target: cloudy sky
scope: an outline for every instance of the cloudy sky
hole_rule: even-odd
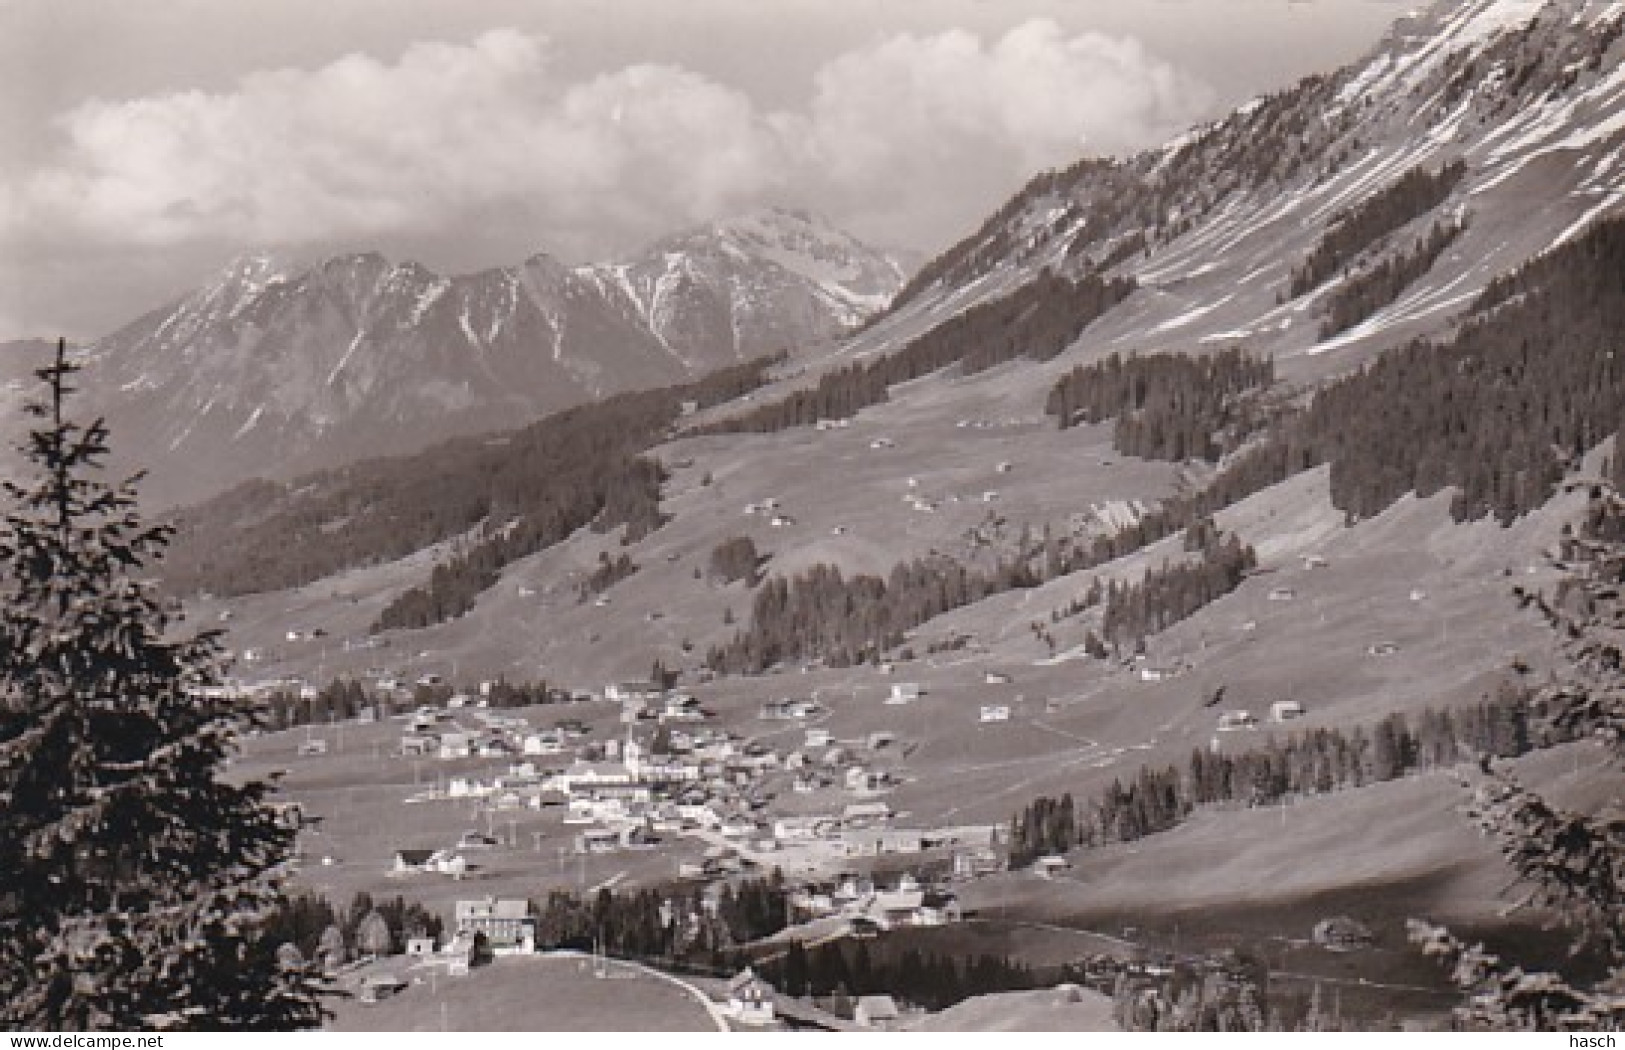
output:
[[[1157,143],[1252,96],[1359,56],[1405,8],[1389,0],[242,0],[0,0],[0,339],[37,334],[93,338],[182,293],[242,250],[274,250],[302,259],[333,251],[375,249],[452,273],[514,262],[541,250],[574,261],[614,258],[675,229],[771,203],[811,208],[872,242],[930,253],[961,237],[1035,172],[1090,154],[1120,154]]]

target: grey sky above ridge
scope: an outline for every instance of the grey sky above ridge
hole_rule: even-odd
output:
[[[512,262],[541,249],[573,262],[620,256],[681,227],[765,205],[809,207],[871,242],[931,253],[963,235],[1035,172],[1091,154],[1120,154],[1155,144],[1254,95],[1358,57],[1411,5],[1383,0],[706,0],[242,0],[227,4],[202,0],[0,0],[0,339],[39,334],[91,339],[187,290],[234,254],[263,247],[300,256],[374,248],[452,273]]]

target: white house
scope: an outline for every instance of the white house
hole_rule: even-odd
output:
[[[979,721],[984,723],[1005,722],[1010,719],[1010,707],[1006,705],[981,705],[979,715]]]
[[[899,1022],[901,1015],[895,1001],[888,995],[865,995],[859,997],[854,1007],[853,1019],[858,1026],[864,1028],[885,1030],[893,1027]]]
[[[885,801],[867,801],[848,804],[843,810],[842,823],[849,826],[865,826],[889,820],[892,815],[891,807]]]
[[[1272,703],[1270,714],[1271,720],[1275,722],[1283,722],[1302,717],[1305,713],[1304,705],[1300,702],[1295,700],[1285,700]]]
[[[896,682],[891,685],[890,695],[885,702],[889,704],[907,704],[919,699],[922,694],[920,684],[911,682]]]
[[[455,924],[458,935],[472,936],[483,933],[492,952],[497,955],[530,953],[535,950],[535,920],[530,916],[528,902],[523,899],[499,899],[487,897],[482,900],[458,900],[455,906]]]
[[[1247,711],[1242,710],[1224,712],[1219,717],[1217,729],[1222,732],[1256,728],[1257,719]]]
[[[531,755],[563,754],[565,750],[565,743],[562,734],[554,730],[545,730],[525,735],[522,745],[523,754]]]
[[[729,981],[726,1012],[730,1018],[749,1025],[763,1025],[772,1023],[774,1019],[774,989],[748,967]]]
[[[661,700],[666,691],[656,683],[645,681],[631,681],[629,682],[611,683],[604,688],[604,696],[606,700],[620,702],[652,702]]]

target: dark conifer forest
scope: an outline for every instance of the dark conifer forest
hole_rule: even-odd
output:
[[[1133,280],[1090,275],[1074,281],[1047,272],[1008,296],[969,309],[920,336],[895,353],[827,373],[814,388],[797,391],[776,402],[699,429],[699,433],[763,433],[851,417],[865,407],[886,401],[889,388],[957,364],[967,374],[1020,358],[1036,361],[1050,360],[1067,348],[1091,323],[1134,291]]]
[[[1271,386],[1275,379],[1273,359],[1252,357],[1235,348],[1203,358],[1177,354],[1131,355],[1126,359],[1115,353],[1103,361],[1076,368],[1059,379],[1049,393],[1044,410],[1063,427],[1117,420],[1112,443],[1119,452],[1141,458],[1177,461],[1196,459],[1214,462],[1250,430],[1242,394]]]
[[[1320,241],[1303,262],[1293,270],[1289,286],[1289,297],[1296,298],[1323,284],[1337,274],[1348,271],[1359,256],[1385,237],[1442,204],[1466,173],[1465,163],[1457,160],[1434,173],[1420,167],[1411,169],[1392,185],[1333,217]]]
[[[1074,847],[1133,841],[1177,826],[1199,807],[1238,804],[1250,807],[1392,780],[1414,773],[1454,766],[1482,754],[1512,758],[1574,737],[1563,731],[1537,735],[1530,727],[1527,694],[1510,686],[1475,706],[1452,710],[1425,709],[1414,720],[1397,712],[1369,727],[1312,730],[1235,752],[1195,750],[1184,767],[1142,768],[1128,783],[1117,779],[1097,796],[1080,801],[1068,793],[1059,799],[1039,797],[1012,818],[1010,867],[1024,867],[1040,856],[1062,853]]]

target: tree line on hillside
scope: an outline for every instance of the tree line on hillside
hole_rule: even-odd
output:
[[[1289,283],[1289,298],[1302,296],[1338,274],[1347,271],[1358,256],[1384,237],[1442,204],[1466,174],[1466,164],[1458,159],[1433,172],[1421,166],[1410,169],[1391,185],[1333,216],[1321,238],[1309,254],[1292,272]]]
[[[895,352],[824,374],[813,388],[795,391],[778,401],[695,430],[696,434],[765,433],[853,416],[863,408],[886,401],[890,387],[958,364],[964,373],[977,372],[1017,358],[1047,362],[1073,343],[1087,326],[1134,291],[1136,284],[1129,278],[1106,278],[1091,274],[1075,281],[1046,271],[1008,296],[972,307],[934,327]]]
[[[942,1010],[973,996],[1040,987],[1032,967],[987,953],[959,958],[948,954],[926,953],[912,946],[893,951],[870,947],[870,941],[844,939],[819,943],[809,950],[799,941],[793,941],[782,955],[758,965],[758,972],[785,995],[817,998],[835,1015],[851,1018],[854,997],[872,994],[888,994],[901,1001],[932,1011]]]
[[[720,673],[757,673],[782,662],[820,658],[832,666],[847,666],[866,661],[878,661],[882,652],[901,644],[905,631],[947,611],[1011,589],[1036,586],[1040,579],[1023,559],[1004,560],[990,572],[978,571],[943,555],[934,555],[895,565],[886,579],[864,573],[846,578],[838,567],[821,562],[790,578],[774,577],[760,586],[753,600],[749,625],[723,645],[711,647],[706,664]]]
[[[1610,220],[1489,286],[1474,306],[1475,316],[1448,342],[1418,341],[1385,353],[1374,363],[1320,390],[1303,411],[1278,421],[1266,435],[1232,457],[1202,490],[1168,499],[1124,528],[1034,559],[1023,551],[992,573],[975,572],[940,556],[896,567],[888,579],[863,574],[846,579],[835,566],[820,565],[792,579],[771,579],[756,597],[749,626],[710,654],[708,664],[718,671],[754,673],[781,661],[818,657],[842,664],[873,658],[934,615],[996,593],[1105,564],[1173,534],[1215,512],[1304,470],[1330,463],[1331,502],[1353,519],[1374,516],[1409,491],[1427,497],[1448,484],[1458,489],[1450,510],[1457,521],[1492,515],[1504,525],[1545,502],[1574,458],[1620,430],[1625,414],[1625,359],[1615,360],[1616,333],[1625,327],[1625,220]]]
[[[442,918],[416,902],[409,902],[401,897],[375,900],[367,891],[359,891],[345,910],[337,910],[325,895],[307,890],[286,898],[269,918],[265,929],[272,940],[297,952],[297,957],[284,956],[284,960],[313,964],[328,973],[354,958],[370,956],[380,957],[404,953],[409,939],[424,937],[440,942],[445,932]]]
[[[641,454],[665,439],[688,401],[704,407],[732,399],[761,385],[782,356],[741,363],[685,385],[622,394],[566,410],[508,434],[451,440],[410,456],[371,460],[284,483],[253,481],[182,513],[175,557],[165,571],[166,587],[177,594],[199,591],[233,595],[299,586],[346,569],[390,561],[441,542],[462,538],[461,548],[421,593],[387,616],[391,626],[419,624],[458,613],[509,562],[551,544],[589,524],[606,531],[624,526],[634,538],[659,526],[660,466]]]
[[[273,731],[312,725],[320,726],[355,718],[369,712],[380,718],[413,711],[423,707],[443,707],[458,690],[453,685],[418,683],[409,692],[399,693],[369,689],[358,680],[340,675],[319,689],[313,698],[307,699],[296,690],[280,689],[272,691],[264,698],[264,728]],[[567,692],[551,687],[544,681],[512,682],[498,677],[479,697],[490,709],[505,709],[567,702],[571,699]]]
[[[1390,255],[1352,275],[1328,296],[1318,336],[1324,340],[1355,326],[1394,302],[1413,284],[1428,272],[1439,257],[1466,229],[1466,219],[1435,222],[1427,234],[1419,238],[1407,248]]]
[[[753,587],[758,581],[760,567],[765,558],[759,552],[753,540],[747,536],[733,536],[718,543],[710,553],[707,564],[707,575],[712,579],[725,584],[745,580]]]
[[[1012,817],[1010,867],[1021,868],[1043,855],[1063,853],[1074,847],[1133,841],[1177,826],[1198,807],[1238,802],[1250,807],[1392,780],[1416,772],[1454,766],[1482,754],[1513,757],[1572,738],[1571,732],[1531,730],[1527,691],[1508,687],[1476,705],[1457,709],[1425,709],[1414,723],[1403,713],[1393,713],[1370,727],[1316,729],[1234,754],[1196,749],[1184,767],[1142,767],[1131,782],[1115,781],[1081,806],[1069,792],[1060,798],[1039,797]]]
[[[1492,282],[1472,305],[1462,329],[1446,341],[1417,340],[1382,354],[1375,362],[1319,390],[1304,411],[1274,426],[1268,436],[1233,457],[1201,492],[1176,498],[1157,509],[1169,523],[1221,509],[1302,471],[1330,464],[1332,502],[1352,520],[1376,515],[1407,493],[1429,496],[1450,485],[1457,490],[1450,509],[1455,521],[1491,516],[1504,525],[1544,504],[1578,456],[1620,431],[1625,408],[1625,360],[1616,360],[1617,334],[1625,324],[1625,219],[1601,220],[1578,237]]]
[[[651,888],[623,891],[602,888],[589,897],[556,888],[542,902],[531,901],[530,910],[537,920],[537,947],[546,950],[565,948],[599,951],[610,956],[718,967],[727,965],[735,949],[783,930],[789,922],[789,888],[778,870],[767,876],[723,884],[712,903],[698,886],[689,894]]]
[[[1241,395],[1274,384],[1274,359],[1254,357],[1236,348],[1201,357],[1178,354],[1129,355],[1126,359],[1115,353],[1102,361],[1073,369],[1054,384],[1046,398],[1045,413],[1056,418],[1061,428],[1116,419],[1113,443],[1118,452],[1142,458],[1178,461],[1197,459],[1215,462],[1252,429],[1244,423]]]
[[[1147,637],[1156,634],[1236,589],[1247,575],[1257,567],[1256,551],[1233,535],[1223,537],[1211,532],[1201,548],[1198,561],[1165,564],[1155,569],[1147,568],[1139,582],[1123,584],[1113,579],[1106,588],[1100,636],[1119,650],[1139,650]]]
[[[617,583],[637,573],[638,567],[628,553],[622,552],[613,558],[606,552],[600,552],[598,562],[593,571],[577,585],[577,600],[583,602],[593,596],[601,594]]]

